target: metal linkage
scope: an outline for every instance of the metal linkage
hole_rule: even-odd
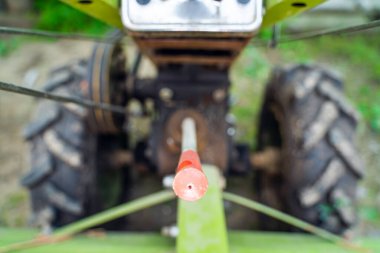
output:
[[[189,150],[197,151],[197,146],[196,131],[196,127],[194,119],[190,118],[185,118],[182,123],[182,152]]]
[[[92,101],[83,99],[79,97],[73,97],[58,95],[48,92],[27,88],[13,84],[0,81],[0,90],[1,90],[13,93],[20,94],[33,97],[47,99],[63,103],[73,103],[82,106],[90,108],[95,108],[113,112],[116,113],[125,114],[126,112],[125,108],[121,106],[117,106],[103,103],[96,103]]]

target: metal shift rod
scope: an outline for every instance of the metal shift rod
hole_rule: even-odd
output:
[[[182,126],[182,152],[189,150],[197,151],[197,145],[196,130],[196,126],[195,122],[193,118],[188,117],[183,120],[182,124],[181,128]]]
[[[175,177],[173,181],[173,189],[176,195],[180,198],[184,200],[190,201],[194,201],[198,200],[203,197],[207,190],[208,184],[207,177],[203,172],[199,156],[197,152],[197,144],[196,127],[196,123],[193,118],[188,117],[183,120],[181,125],[182,131],[182,150],[177,168]]]

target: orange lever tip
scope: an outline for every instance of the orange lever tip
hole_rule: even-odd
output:
[[[206,192],[208,187],[208,183],[207,178],[203,172],[201,166],[198,154],[192,150],[187,150],[182,152],[177,170],[177,172],[173,182],[173,189],[176,195],[180,198],[187,201],[194,201],[198,200],[203,197]]]

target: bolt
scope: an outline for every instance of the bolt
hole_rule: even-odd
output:
[[[226,96],[226,93],[224,89],[216,89],[213,93],[213,97],[215,101],[220,102],[224,100]]]
[[[177,226],[173,225],[174,226],[167,226],[162,228],[161,233],[164,237],[165,236],[173,238],[176,238],[178,236],[179,232],[179,230]]]
[[[236,117],[232,114],[230,113],[226,115],[225,120],[226,122],[232,125],[235,125],[236,121]]]
[[[174,139],[171,137],[169,137],[169,139],[168,137],[166,141],[168,146],[171,146],[175,144]]]
[[[227,129],[227,133],[229,136],[233,136],[237,133],[236,132],[235,128],[231,127]]]
[[[159,96],[163,102],[164,101],[168,102],[172,99],[173,95],[173,91],[171,89],[167,88],[162,88],[159,92]]]
[[[168,189],[172,189],[172,187],[174,180],[174,175],[168,175],[164,177],[162,181],[163,187]]]

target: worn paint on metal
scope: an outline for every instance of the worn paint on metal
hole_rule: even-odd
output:
[[[262,26],[263,28],[274,25],[279,22],[315,7],[321,4],[327,0],[304,0],[300,1],[292,0],[266,0],[266,11],[264,17]]]
[[[122,29],[123,27],[119,11],[118,2],[117,0],[95,0],[89,1],[67,0],[60,0],[60,1],[73,7],[97,19],[117,28]]]
[[[194,202],[190,202],[179,200],[178,219],[179,235],[177,239],[177,253],[208,253],[212,252],[225,253],[229,252],[228,245],[226,225],[222,198],[220,186],[220,172],[217,167],[208,165],[202,165],[204,171],[208,179],[209,183],[208,190],[204,197],[198,201]]]

